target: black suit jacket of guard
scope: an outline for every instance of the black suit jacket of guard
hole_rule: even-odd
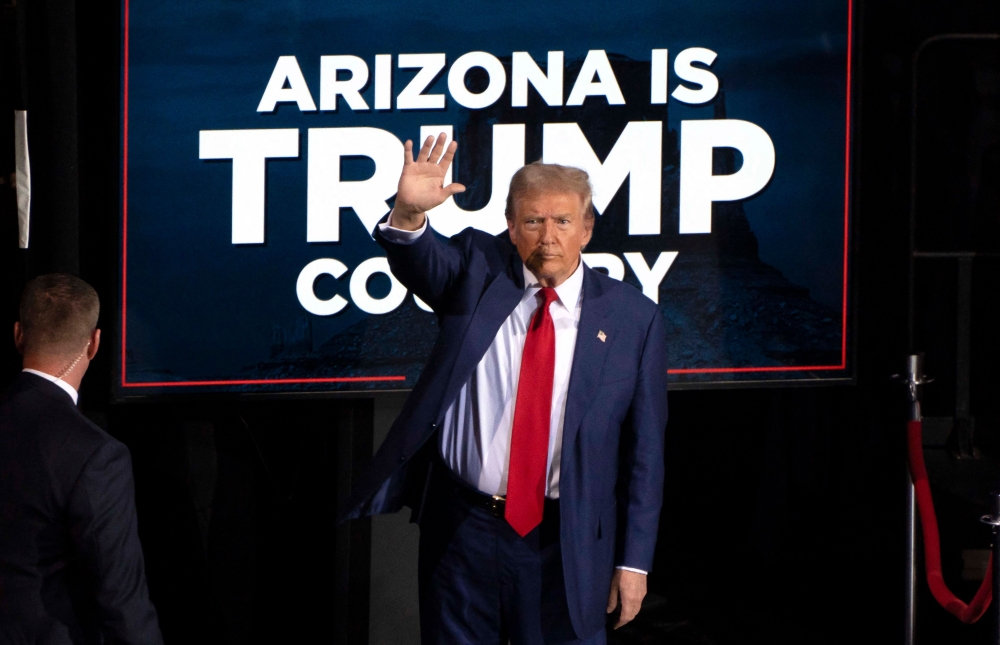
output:
[[[0,402],[0,641],[85,644],[100,643],[156,645],[162,643],[156,611],[149,599],[142,552],[138,537],[131,463],[127,448],[84,417],[65,391],[40,376],[22,372]]]

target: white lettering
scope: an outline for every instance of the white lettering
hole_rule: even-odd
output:
[[[244,130],[204,130],[199,132],[199,159],[232,159],[232,244],[260,244],[265,242],[265,184],[266,160],[270,158],[298,158],[299,134],[298,129],[248,129]]]
[[[503,93],[506,83],[506,73],[502,63],[493,55],[485,52],[477,51],[467,53],[458,58],[451,66],[448,77],[448,86],[452,97],[462,106],[471,109],[481,109],[489,106],[496,102]],[[489,79],[487,88],[482,92],[477,94],[469,91],[465,83],[465,78],[469,70],[474,67],[480,67],[487,72]]]
[[[625,101],[605,51],[601,50],[590,50],[585,58],[566,104],[570,106],[581,106],[586,96],[605,96],[609,105],[624,105]],[[598,80],[594,81],[595,74]]]
[[[325,316],[336,314],[345,308],[349,302],[339,295],[334,295],[331,299],[321,300],[315,294],[315,282],[318,276],[326,274],[338,279],[347,271],[347,267],[338,260],[329,258],[321,258],[311,262],[303,268],[298,277],[296,284],[296,294],[302,307],[314,315]]]
[[[543,161],[581,168],[589,173],[593,189],[593,202],[596,209],[602,213],[626,178],[630,176],[629,197],[629,235],[655,235],[660,233],[661,225],[662,122],[658,121],[628,122],[603,164],[598,158],[577,123],[543,124]]]
[[[695,47],[684,50],[675,58],[674,65],[675,74],[683,80],[701,86],[698,90],[679,85],[672,94],[674,98],[684,103],[695,105],[703,104],[712,100],[718,92],[719,86],[718,78],[710,70],[694,67],[693,63],[698,62],[710,67],[718,54],[708,49]]]
[[[711,206],[713,201],[732,201],[747,198],[757,193],[767,185],[773,173],[775,164],[775,151],[771,139],[762,128],[746,120],[681,120],[679,220],[679,233],[684,234],[711,233]],[[743,157],[742,167],[736,172],[728,175],[713,175],[713,148],[727,148],[737,149]]]
[[[624,279],[625,271],[624,264],[620,258],[613,254],[607,253],[583,253],[582,258],[585,264],[592,268],[603,268],[607,270],[609,277],[620,281]]]
[[[433,313],[433,309],[415,294],[413,294],[413,298],[416,304],[421,310]]]
[[[651,299],[654,303],[658,303],[659,287],[679,252],[661,252],[651,269],[647,264],[641,252],[630,252],[624,253],[624,257],[635,274],[642,288],[643,294]]]
[[[525,124],[494,124],[493,129],[492,191],[489,201],[483,208],[473,211],[462,210],[454,201],[454,197],[450,197],[442,204],[428,211],[431,226],[441,234],[449,237],[470,226],[494,235],[506,229],[505,207],[510,181],[516,171],[524,165],[525,155]],[[452,126],[422,126],[420,134],[421,140],[445,131],[450,143],[452,136]],[[454,161],[443,179],[445,186],[453,181]]]
[[[396,309],[403,301],[407,293],[406,289],[392,274],[389,269],[388,260],[384,257],[375,257],[364,261],[352,272],[349,288],[352,301],[363,311],[370,314],[386,314]],[[391,287],[389,292],[385,297],[376,299],[369,294],[367,286],[370,277],[377,273],[381,273],[387,276],[391,282]]]
[[[375,56],[375,93],[374,106],[376,110],[391,110],[392,88],[392,58],[391,54],[380,54]]]
[[[650,100],[651,104],[666,104],[668,95],[667,91],[668,87],[668,49],[653,49],[651,53],[651,96]]]
[[[273,112],[278,102],[295,102],[300,111],[315,111],[316,107],[295,56],[279,56],[256,112]],[[289,87],[284,87],[287,80]]]
[[[307,193],[307,242],[335,242],[340,240],[340,209],[347,206],[353,209],[367,231],[371,232],[378,221],[390,208],[385,200],[395,194],[403,163],[403,145],[395,136],[385,130],[363,127],[349,128],[309,128],[308,188]],[[358,181],[340,181],[341,158],[347,156],[367,156],[375,162],[375,171],[371,178]]]
[[[368,67],[364,60],[356,56],[320,56],[320,109],[324,111],[337,111],[337,96],[341,94],[352,110],[361,111],[370,109],[360,93],[368,81],[369,75]],[[338,80],[338,74],[340,70],[350,71],[351,76],[348,80]]]
[[[446,64],[446,55],[442,53],[426,53],[424,54],[399,54],[398,59],[398,68],[403,69],[419,68],[420,70],[397,97],[396,104],[397,108],[402,110],[411,109],[445,109],[445,96],[441,94],[423,94]]]
[[[528,52],[513,52],[512,61],[512,107],[527,107],[528,85],[529,81],[548,106],[561,106],[563,101],[563,77],[564,55],[563,51],[550,51],[547,55],[547,71],[543,73]]]

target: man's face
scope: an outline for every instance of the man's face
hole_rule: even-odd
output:
[[[558,286],[576,270],[582,250],[591,239],[591,230],[584,219],[582,199],[577,194],[560,192],[544,192],[523,197],[516,202],[514,217],[507,222],[510,236],[527,268],[537,277],[544,286]]]

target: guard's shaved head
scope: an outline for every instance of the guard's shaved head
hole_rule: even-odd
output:
[[[86,347],[97,325],[100,307],[99,298],[95,290],[83,280],[67,274],[56,273],[39,276],[27,283],[20,301],[20,324],[23,335],[25,354],[48,356],[63,356],[76,355]]]

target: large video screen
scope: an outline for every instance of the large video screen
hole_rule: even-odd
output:
[[[393,276],[371,232],[393,203],[405,142],[444,132],[459,143],[451,177],[468,188],[428,214],[433,233],[445,239],[470,226],[497,235],[505,230],[504,206],[509,180],[518,167],[539,159],[584,168],[590,174],[597,219],[585,263],[633,286],[659,305],[667,326],[671,383],[688,387],[851,379],[852,371],[849,306],[852,6],[850,0],[757,0],[645,1],[448,2],[267,0],[123,1],[121,269],[117,394],[123,397],[170,393],[394,390],[413,387],[439,332],[434,314]]]

